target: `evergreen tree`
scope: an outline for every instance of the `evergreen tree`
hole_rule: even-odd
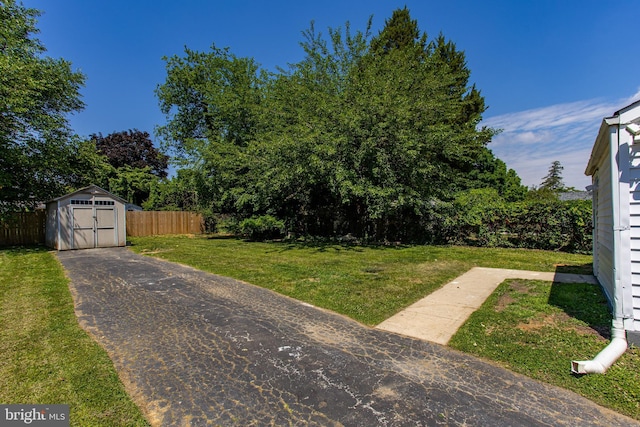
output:
[[[564,168],[559,161],[555,160],[549,168],[548,173],[544,178],[539,188],[543,190],[548,190],[558,192],[565,190],[565,187],[562,176],[562,172]]]
[[[375,54],[384,54],[397,49],[404,49],[418,47],[418,53],[421,54],[425,50],[427,43],[427,37],[426,33],[421,35],[418,26],[417,20],[412,20],[409,11],[406,6],[402,9],[398,9],[393,12],[391,18],[385,21],[385,25],[377,37],[371,40],[371,51]]]

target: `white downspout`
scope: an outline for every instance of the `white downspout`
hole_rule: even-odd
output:
[[[627,267],[630,265],[630,260],[622,260],[621,253],[628,253],[629,247],[623,247],[623,242],[628,242],[629,224],[629,212],[621,213],[622,206],[621,201],[624,193],[628,194],[628,189],[621,190],[621,183],[617,174],[612,172],[619,170],[618,161],[623,164],[628,164],[628,147],[624,150],[620,150],[620,129],[619,116],[604,120],[610,125],[609,132],[610,164],[612,173],[611,180],[613,220],[613,253],[614,263],[613,270],[614,288],[613,303],[614,318],[612,322],[612,340],[594,359],[587,361],[572,361],[572,373],[579,374],[605,373],[625,352],[628,346],[624,324],[624,282],[631,274]]]
[[[572,373],[579,374],[605,373],[607,369],[613,365],[622,354],[624,354],[627,348],[626,332],[623,325],[623,321],[619,319],[614,319],[612,326],[612,340],[594,359],[587,361],[571,361]]]

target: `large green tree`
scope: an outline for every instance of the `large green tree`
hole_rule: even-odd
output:
[[[259,183],[250,187],[246,200],[260,210],[300,222],[314,222],[327,231],[327,224],[338,225],[340,231],[379,238],[408,237],[431,215],[435,201],[452,197],[455,192],[469,187],[468,176],[483,159],[480,154],[493,156],[484,148],[493,134],[493,130],[477,127],[485,107],[479,92],[468,83],[469,73],[463,54],[441,36],[428,44],[426,34],[421,34],[406,8],[395,12],[379,35],[369,40],[368,33],[351,34],[347,25],[346,31],[332,30],[328,42],[309,29],[302,44],[307,57],[273,82],[266,100],[271,126],[270,133],[261,140],[256,156],[263,160],[257,164]]]
[[[402,234],[429,217],[434,201],[449,197],[462,186],[458,176],[470,167],[479,152],[490,140],[493,131],[486,129],[477,129],[484,108],[484,101],[477,91],[468,85],[469,72],[464,61],[464,55],[442,37],[428,43],[426,34],[420,34],[416,21],[411,19],[407,9],[396,10],[378,36],[371,40],[372,49],[352,71],[343,109],[349,111],[343,133],[350,136],[342,154],[348,161],[343,164],[343,200],[350,200],[345,212],[356,213],[350,222],[361,224],[355,231],[377,236]]]
[[[151,188],[151,193],[148,199],[143,205],[144,209],[155,210],[177,210],[200,211],[207,211],[208,214],[211,209],[212,191],[209,185],[211,181],[196,169],[180,169],[170,179],[158,181]]]
[[[79,92],[84,83],[84,76],[79,72],[72,71],[69,61],[45,56],[45,46],[34,36],[39,32],[36,26],[39,11],[27,8],[13,0],[2,0],[0,4],[0,208],[4,211],[27,208],[63,192],[73,179],[73,172],[68,166],[76,156],[77,145],[72,141],[67,115],[84,107]]]
[[[330,42],[325,41],[312,26],[304,34],[304,39],[301,44],[306,54],[304,60],[277,74],[266,82],[261,112],[261,120],[264,124],[255,143],[250,146],[247,152],[250,164],[247,182],[236,204],[239,211],[245,214],[271,214],[288,220],[292,228],[302,232],[319,234],[331,231],[342,210],[337,178],[341,172],[340,152],[346,137],[341,131],[344,97],[352,67],[361,60],[367,49],[366,35],[359,32],[352,35],[348,26],[344,34],[340,31],[330,31]]]
[[[253,59],[236,57],[226,49],[218,49],[214,44],[209,52],[201,52],[185,49],[185,55],[165,58],[167,71],[167,80],[155,90],[162,111],[167,117],[166,124],[157,128],[156,132],[164,149],[172,155],[178,166],[191,168],[210,180],[213,191],[211,203],[215,204],[218,211],[231,212],[239,192],[232,190],[243,186],[243,176],[247,171],[245,151],[260,129],[259,111],[262,95],[262,79],[258,64]]]
[[[67,190],[71,191],[83,187],[94,184],[106,189],[109,189],[109,179],[115,175],[115,169],[109,162],[106,156],[102,154],[98,151],[94,140],[88,139],[84,139],[74,136],[71,142],[75,155],[70,156],[66,171],[68,174],[68,186]]]
[[[167,125],[159,128],[159,134],[171,148],[212,184],[215,209],[243,217],[270,215],[286,220],[290,230],[316,234],[347,233],[379,239],[414,239],[428,227],[442,201],[453,200],[455,193],[471,188],[493,187],[505,197],[521,197],[520,181],[486,147],[495,131],[479,126],[486,105],[480,93],[471,82],[464,54],[441,35],[430,41],[406,8],[395,11],[377,37],[370,36],[371,19],[365,32],[352,32],[347,24],[344,30],[331,28],[326,39],[311,26],[301,43],[305,59],[273,74],[261,73],[252,59],[238,57],[214,47],[209,53],[186,51],[186,56],[167,59],[167,81],[157,89],[161,107],[168,117]]]
[[[114,168],[112,173],[108,179],[108,187],[109,191],[123,198],[129,202],[137,205],[141,205],[147,201],[153,188],[160,180],[152,171],[150,167],[138,168],[134,168],[130,166],[125,166],[118,168]]]

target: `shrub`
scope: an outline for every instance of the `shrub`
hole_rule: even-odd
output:
[[[263,215],[261,216],[248,218],[243,220],[238,224],[237,229],[238,233],[244,237],[251,240],[265,240],[279,238],[283,237],[285,230],[285,226],[284,222],[270,215]]]
[[[204,231],[208,233],[212,233],[217,231],[218,225],[218,219],[216,215],[211,208],[200,209],[200,212],[203,217],[204,225]]]
[[[550,201],[525,202],[512,205],[512,222],[509,229],[516,237],[515,246],[527,248],[551,250],[558,250],[570,252],[590,253],[592,249],[592,233],[593,229],[592,216],[592,206],[590,201],[580,200],[563,202],[550,200]]]
[[[445,221],[444,240],[450,243],[478,246],[501,247],[510,246],[508,239],[505,234],[507,225],[506,218],[508,214],[508,206],[495,189],[485,188],[487,189],[475,189],[462,192],[456,195],[450,212]]]
[[[516,247],[534,249],[557,250],[571,252],[590,253],[592,249],[592,206],[590,201],[582,200],[562,202],[556,198],[530,199],[520,202],[508,203],[501,199],[496,191],[491,189],[481,189],[462,192],[456,196],[442,231],[442,240],[448,243],[492,247]]]

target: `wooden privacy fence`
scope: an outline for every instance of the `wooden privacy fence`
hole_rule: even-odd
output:
[[[173,234],[201,234],[204,230],[203,215],[192,212],[154,211],[128,211],[126,215],[126,231],[128,236],[143,236]],[[40,210],[33,212],[15,213],[0,222],[0,247],[41,244],[45,244],[46,216],[46,211]]]
[[[29,245],[45,243],[46,212],[43,210],[40,211],[15,213],[10,216],[0,223],[0,246]]]
[[[166,211],[128,211],[126,217],[126,228],[127,236],[144,236],[174,234],[201,234],[204,230],[204,223],[202,215],[194,212]]]

